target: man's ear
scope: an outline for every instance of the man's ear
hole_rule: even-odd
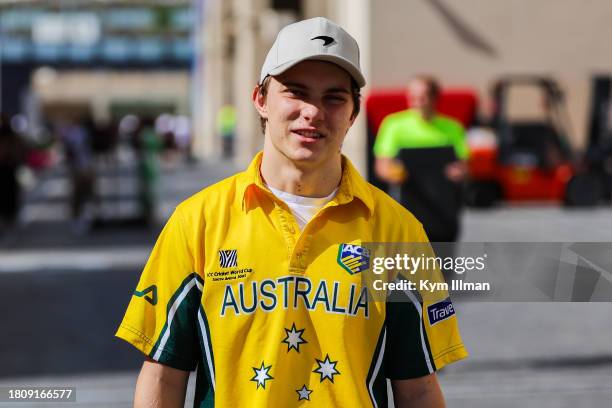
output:
[[[252,95],[252,100],[256,110],[262,118],[267,119],[268,117],[266,102],[266,98],[265,97],[260,90],[261,87],[259,85],[254,88]]]

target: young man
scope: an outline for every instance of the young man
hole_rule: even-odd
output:
[[[408,175],[406,173],[401,162],[395,159],[401,148],[418,148],[452,146],[458,159],[457,161],[449,164],[445,169],[446,176],[452,181],[459,182],[465,178],[467,171],[465,161],[468,157],[469,152],[462,125],[453,119],[436,112],[436,103],[441,89],[438,83],[432,76],[420,75],[413,78],[408,85],[408,97],[410,101],[411,108],[388,116],[382,122],[374,145],[375,165],[376,174],[381,180],[394,184],[402,183]]]
[[[424,304],[410,303],[390,308],[383,302],[372,302],[360,274],[368,267],[360,245],[364,242],[426,242],[422,227],[405,209],[367,183],[340,152],[341,145],[358,112],[359,90],[366,82],[359,68],[359,51],[356,41],[342,28],[322,17],[291,24],[280,32],[263,65],[260,81],[253,93],[254,104],[261,117],[264,130],[264,147],[246,171],[205,189],[178,206],[158,240],[117,334],[147,355],[136,386],[135,406],[182,406],[189,370],[198,369],[194,406],[243,407],[287,407],[308,404],[318,407],[387,406],[385,377],[392,378],[396,406],[444,407],[434,370],[467,355],[459,337],[454,314],[433,323],[423,316]],[[345,261],[353,253],[362,254]]]

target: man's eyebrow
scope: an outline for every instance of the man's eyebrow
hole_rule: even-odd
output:
[[[350,92],[347,88],[339,86],[334,86],[329,88],[324,91],[326,93],[343,93],[350,94]],[[282,84],[286,87],[296,88],[304,90],[306,90],[309,88],[307,86],[299,82],[287,81]]]
[[[333,88],[329,88],[324,92],[329,93],[343,93],[350,94],[350,92],[347,88],[341,87],[331,87]]]
[[[290,87],[303,89],[307,89],[308,88],[304,85],[298,82],[287,81],[282,83],[285,87]]]

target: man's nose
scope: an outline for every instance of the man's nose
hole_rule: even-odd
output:
[[[323,115],[323,110],[320,104],[314,101],[305,101],[302,107],[302,116],[306,119],[310,121],[314,121],[322,119]]]

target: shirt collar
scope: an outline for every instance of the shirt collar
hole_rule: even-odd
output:
[[[342,176],[338,192],[331,203],[338,205],[346,204],[350,202],[355,198],[359,199],[367,208],[371,214],[374,207],[374,202],[371,190],[368,184],[359,173],[347,157],[342,155]],[[246,171],[240,174],[237,184],[237,189],[238,197],[241,197],[242,209],[248,209],[250,201],[249,196],[254,189],[258,188],[265,191],[269,191],[260,173],[260,167],[263,155],[263,152],[259,152],[254,158],[246,170]]]

